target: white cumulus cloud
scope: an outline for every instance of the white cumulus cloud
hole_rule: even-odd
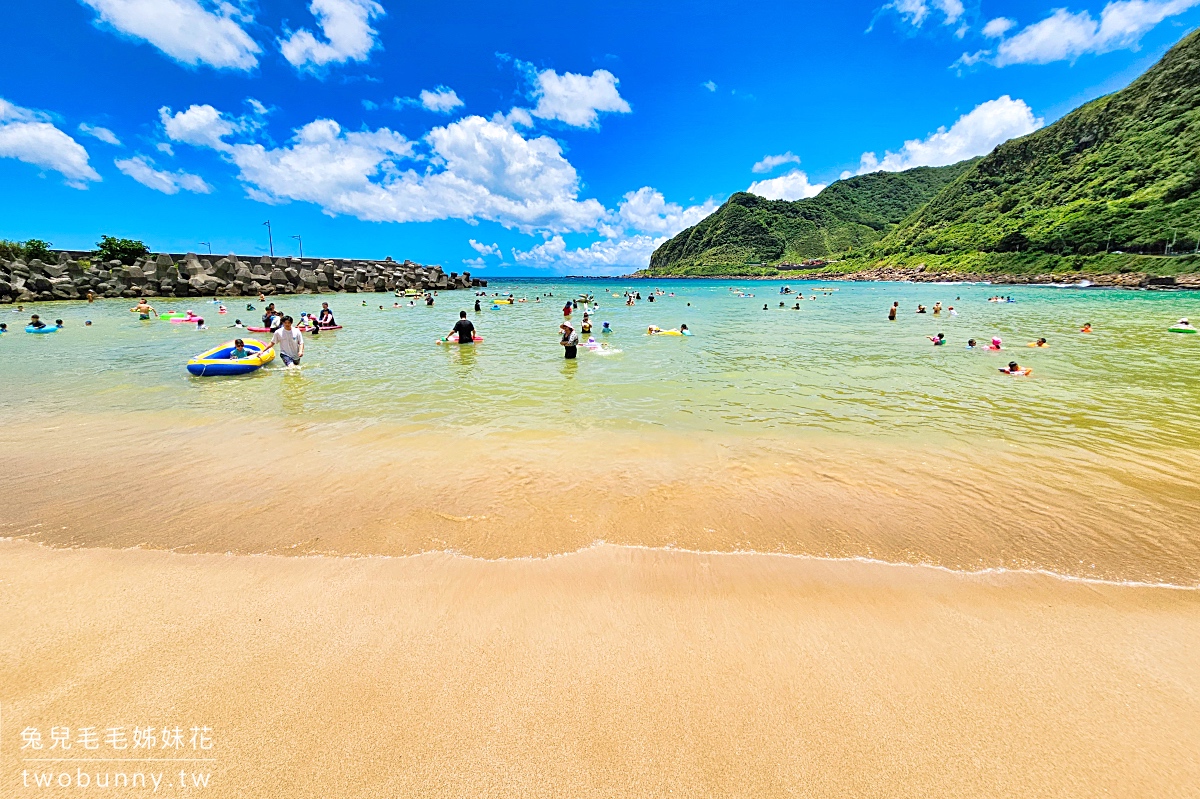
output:
[[[1025,101],[1004,95],[996,99],[982,103],[968,113],[962,116],[948,129],[942,127],[925,138],[906,141],[898,152],[887,151],[881,160],[872,151],[862,154],[858,175],[879,171],[900,171],[919,166],[943,166],[988,153],[999,144],[1009,139],[1025,135],[1042,127],[1045,120],[1036,117]]]
[[[620,96],[617,86],[619,81],[612,73],[602,69],[596,70],[589,76],[569,72],[561,75],[549,68],[540,72],[532,72],[533,97],[538,102],[531,112],[533,116],[541,119],[556,120],[575,127],[595,127],[600,112],[631,113],[630,105]]]
[[[1075,13],[1063,8],[1056,9],[1049,17],[1028,26],[1008,38],[1002,38],[991,62],[1000,67],[1015,64],[1043,64],[1064,60],[1072,60],[1084,54],[1098,54],[1121,49],[1137,49],[1143,35],[1166,19],[1200,5],[1200,0],[1116,0],[1104,6],[1097,21],[1086,9]]]
[[[455,91],[444,86],[440,86],[433,90],[421,90],[419,97],[419,102],[427,110],[439,113],[449,113],[464,104]]]
[[[469,239],[469,245],[482,256],[493,255],[499,257],[501,253],[497,243],[489,244],[479,242],[474,239]]]
[[[255,67],[261,48],[241,26],[247,20],[239,10],[227,2],[201,2],[197,0],[81,0],[97,12],[99,21],[128,36],[146,41],[170,57],[189,66],[203,65],[246,71]]]
[[[86,123],[82,123],[78,126],[78,130],[82,133],[114,146],[122,146],[119,138],[110,130],[106,128],[98,126],[93,126]]]
[[[200,176],[182,171],[172,172],[157,170],[152,161],[144,156],[138,155],[128,159],[119,159],[113,162],[120,171],[145,186],[168,195],[174,195],[181,190],[206,194],[211,192],[211,188]]]
[[[541,267],[555,267],[565,272],[611,273],[639,269],[648,266],[651,254],[668,238],[639,235],[617,239],[604,239],[593,243],[586,247],[570,249],[561,235],[555,235],[550,240],[524,251],[513,249],[513,258],[516,263]]]
[[[419,145],[388,129],[345,131],[334,120],[318,119],[298,129],[290,141],[280,148],[228,140],[237,134],[252,132],[210,106],[195,106],[173,116],[168,108],[159,112],[169,138],[217,150],[237,167],[251,197],[266,202],[304,201],[318,204],[326,213],[351,215],[367,221],[428,221],[438,219],[488,220],[527,232],[538,230],[557,232],[593,230],[606,215],[606,209],[595,199],[579,199],[579,177],[555,140],[544,136],[527,139],[510,126],[473,115],[427,132]],[[429,165],[419,172],[409,163],[422,160]]]
[[[782,154],[776,155],[768,155],[758,162],[753,165],[752,172],[757,173],[767,173],[784,164],[789,163],[794,163],[799,164],[801,161],[800,157],[788,151]]]
[[[745,191],[771,200],[796,200],[815,196],[826,187],[826,184],[811,184],[806,173],[798,169],[794,169],[785,174],[774,178],[753,182]]]
[[[983,36],[990,38],[998,38],[1003,36],[1016,25],[1015,21],[1011,19],[1003,17],[997,17],[986,23],[982,29]]]
[[[648,186],[625,194],[607,223],[602,229],[620,235],[629,230],[669,237],[695,224],[716,210],[717,204],[712,198],[701,204],[685,207],[679,204],[666,201],[662,193]]]
[[[223,140],[225,136],[230,136],[241,129],[240,125],[226,117],[210,105],[192,105],[187,110],[172,114],[172,109],[166,106],[159,109],[160,120],[168,137],[174,141],[224,151],[232,150],[231,146]]]
[[[534,266],[553,266],[565,271],[598,272],[627,271],[646,267],[654,250],[671,237],[698,222],[716,210],[718,204],[711,199],[701,204],[686,207],[666,201],[662,193],[650,187],[643,188],[625,194],[616,211],[610,213],[607,221],[598,227],[604,238],[585,247],[569,248],[562,235],[555,235],[546,241],[527,250],[512,249],[514,262]]]
[[[894,10],[902,19],[915,27],[921,27],[931,15],[934,8],[941,12],[944,25],[953,25],[963,16],[965,9],[961,0],[934,0],[930,3],[923,0],[894,0],[883,8]]]
[[[86,188],[87,182],[101,181],[101,176],[89,165],[89,156],[85,148],[50,122],[45,115],[13,104],[0,97],[0,157],[14,159],[60,173],[73,188]]]
[[[710,92],[714,92],[717,90],[718,86],[714,81],[710,80],[700,84]]]
[[[279,41],[281,51],[288,62],[298,69],[311,72],[318,71],[331,64],[367,60],[371,51],[377,46],[376,33],[370,23],[373,18],[384,15],[384,8],[373,0],[313,0],[308,6],[325,38],[324,42],[307,29],[296,30]]]

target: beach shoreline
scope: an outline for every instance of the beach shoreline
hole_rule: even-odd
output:
[[[210,761],[183,766],[211,775],[208,796],[792,796],[892,796],[917,790],[924,796],[1092,794],[1182,796],[1200,775],[1193,752],[1199,745],[1198,592],[1072,583],[1036,575],[954,575],[935,570],[742,554],[710,555],[606,546],[551,559],[484,561],[436,553],[401,559],[313,558],[50,548],[23,541],[0,541],[0,648],[5,728],[183,723],[211,729]],[[5,790],[21,796],[22,770],[48,771],[11,748],[0,770]]]
[[[1185,475],[1200,467],[1200,458],[1190,449],[1138,459],[1130,453],[1116,470],[1103,454],[1069,449],[898,442],[849,442],[839,436],[691,435],[666,431],[592,431],[588,451],[606,465],[599,471],[578,471],[570,432],[430,432],[404,424],[261,420],[250,429],[231,428],[219,419],[142,412],[121,417],[104,414],[62,414],[10,422],[0,434],[0,445],[20,462],[41,461],[44,467],[28,475],[16,469],[0,476],[0,492],[9,498],[0,535],[67,547],[141,548],[196,553],[399,556],[446,551],[492,560],[564,555],[601,543],[706,552],[753,552],[933,565],[959,571],[1032,570],[1105,581],[1200,586],[1200,546],[1183,532],[1200,522],[1186,485],[1162,470],[1165,461]],[[1021,506],[1016,517],[1000,510],[1016,498]],[[472,464],[467,474],[451,481],[463,463]]]

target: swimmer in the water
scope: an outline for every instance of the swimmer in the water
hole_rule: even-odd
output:
[[[972,350],[977,348],[977,344],[976,340],[972,338],[973,339],[969,339],[967,345],[965,349]]]
[[[1092,327],[1091,323],[1085,323],[1079,332],[1084,333],[1092,333]]]
[[[935,346],[941,346],[945,344],[945,337],[944,333],[940,333],[935,336],[931,336],[927,337]]]
[[[1040,338],[1036,341],[1031,343],[1027,346],[1035,348],[1045,348],[1049,346],[1047,340],[1044,338]]]
[[[1006,374],[1017,376],[1029,376],[1032,372],[1032,368],[1020,367],[1017,362],[1014,361],[1009,363],[1007,367],[1000,368],[999,371]]]
[[[157,315],[157,313],[153,307],[143,298],[135,307],[130,309],[131,312],[139,314],[139,320],[148,320],[152,318],[152,315]]]
[[[998,337],[994,337],[991,342],[991,345],[987,349],[991,350],[996,351],[1003,349],[1002,344],[1002,340]]]

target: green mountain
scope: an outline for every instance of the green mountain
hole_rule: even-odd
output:
[[[1157,64],[1123,90],[1088,103],[1043,130],[1000,144],[886,238],[877,251],[882,255],[905,252],[1029,251],[1087,255],[1109,249],[1161,254],[1176,239],[1194,245],[1200,230],[1200,30],[1179,41]]]
[[[651,256],[650,269],[656,272],[703,274],[722,267],[820,259],[875,243],[957,177],[973,162],[967,162],[945,167],[922,167],[899,173],[881,172],[842,180],[832,184],[815,197],[796,201],[770,200],[743,192],[736,193],[710,216],[661,245]]]
[[[772,201],[737,193],[714,214],[660,246],[651,259],[651,269],[658,274],[751,274],[775,271],[774,264],[833,256],[847,260],[843,269],[867,268],[883,261],[901,263],[936,254],[941,268],[952,269],[956,257],[980,263],[979,254],[1002,253],[988,261],[1007,265],[1018,253],[1042,270],[1053,268],[1045,258],[1080,257],[1112,251],[1160,254],[1194,249],[1200,236],[1200,30],[1183,37],[1157,64],[1123,90],[1090,102],[1042,130],[1004,143],[980,159],[948,167],[866,175],[834,183],[815,198],[793,202]]]

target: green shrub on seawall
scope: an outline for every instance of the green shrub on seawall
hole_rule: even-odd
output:
[[[121,239],[104,235],[97,244],[96,258],[102,262],[117,260],[127,265],[132,265],[140,257],[149,255],[149,250],[143,242],[129,239]]]

